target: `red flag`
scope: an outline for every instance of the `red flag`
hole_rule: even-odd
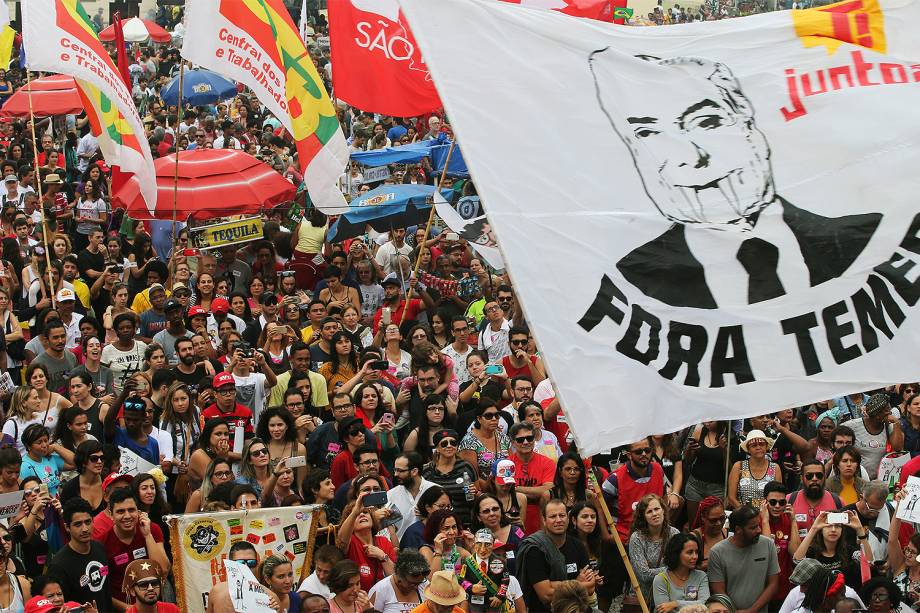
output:
[[[125,42],[120,13],[116,12],[114,15],[113,22],[115,33],[115,43],[117,51],[117,65],[119,72],[129,91],[132,89],[132,80],[130,75]]]
[[[334,97],[362,110],[400,117],[412,117],[436,110],[442,106],[433,82],[416,43],[395,2],[387,0],[334,0],[329,3],[329,30],[333,69],[332,73]]]

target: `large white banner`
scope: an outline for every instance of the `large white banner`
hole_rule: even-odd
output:
[[[519,292],[581,448],[591,454],[654,432],[669,432],[702,420],[742,417],[919,377],[920,324],[914,305],[920,297],[920,38],[916,34],[920,4],[898,0],[857,0],[805,11],[777,12],[739,19],[652,28],[621,27],[478,0],[400,0],[445,104]]]

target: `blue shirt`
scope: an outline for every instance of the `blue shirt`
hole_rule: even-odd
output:
[[[48,457],[44,457],[38,462],[34,461],[31,457],[27,455],[23,456],[20,473],[20,480],[29,477],[38,477],[41,481],[47,485],[50,496],[56,496],[61,484],[60,477],[60,473],[64,468],[64,461],[57,453],[53,453]]]
[[[148,436],[146,447],[142,447],[130,437],[124,428],[116,426],[115,438],[114,442],[117,446],[126,448],[147,461],[155,465],[160,465],[160,452],[157,440],[153,436]]]

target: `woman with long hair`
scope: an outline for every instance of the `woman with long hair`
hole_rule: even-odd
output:
[[[477,478],[476,469],[466,461],[458,457],[458,449],[459,435],[455,430],[442,428],[432,432],[432,460],[423,468],[422,475],[425,479],[442,487],[449,496],[454,509],[464,517],[469,515],[472,500],[477,494],[475,483]]]
[[[189,497],[184,513],[196,513],[202,511],[210,493],[218,485],[232,481],[234,477],[231,462],[227,459],[218,457],[210,461],[204,473],[204,477],[199,488],[193,491]]]
[[[78,239],[73,247],[79,251],[88,245],[91,232],[95,230],[105,231],[109,217],[109,208],[104,198],[98,181],[89,180],[85,182],[80,191],[74,215],[76,224],[75,235]]]
[[[290,244],[293,250],[291,265],[295,264],[297,287],[313,289],[324,273],[325,264],[316,264],[315,260],[317,256],[329,251],[329,246],[327,242],[328,221],[326,215],[315,207],[309,207],[304,217],[296,226],[291,234]]]
[[[358,362],[358,354],[351,336],[346,332],[338,331],[333,336],[330,342],[332,349],[330,353],[330,360],[322,365],[318,371],[327,381],[327,389],[333,390],[339,382],[344,384],[353,378],[362,367]]]
[[[95,439],[83,441],[77,446],[74,456],[74,463],[77,476],[66,482],[61,491],[61,499],[68,500],[75,497],[80,497],[88,501],[93,509],[94,516],[105,511],[106,505],[103,496],[102,488],[104,461],[103,445]]]
[[[596,497],[594,491],[588,488],[587,476],[583,459],[573,450],[565,453],[558,459],[552,488],[541,496],[541,504],[545,504],[548,500],[557,499],[563,502],[570,511],[579,503],[593,502]]]
[[[237,483],[250,485],[255,489],[257,497],[261,499],[264,487],[268,483],[271,476],[270,452],[264,441],[258,437],[252,437],[245,442],[239,467],[239,475],[236,480]]]
[[[728,422],[706,421],[694,427],[687,439],[684,451],[684,470],[686,481],[684,492],[688,518],[696,518],[697,509],[701,501],[708,496],[724,498],[725,494],[726,457],[728,442]]]
[[[213,275],[205,272],[200,272],[197,277],[192,295],[189,301],[190,306],[200,306],[206,311],[210,311],[210,307],[212,300],[216,297],[215,288],[215,283]]]
[[[94,439],[102,436],[102,416],[108,411],[110,405],[101,399],[94,396],[93,392],[99,389],[94,383],[92,376],[89,371],[72,374],[68,379],[68,387],[70,391],[70,399],[75,407],[87,415],[87,431]]]
[[[285,407],[269,407],[261,412],[256,430],[256,435],[266,443],[271,461],[270,467],[273,468],[281,459],[298,456],[304,456],[306,453],[305,446],[297,440],[297,431],[294,419],[290,412]],[[306,475],[307,468],[303,466],[296,469],[297,482],[301,482]]]
[[[680,531],[670,525],[666,510],[666,503],[663,498],[655,494],[647,494],[640,499],[634,512],[629,543],[629,557],[646,602],[651,602],[651,588],[654,577],[665,569],[663,563],[663,554],[669,539]],[[630,593],[624,599],[624,603],[636,597],[630,588]]]
[[[500,415],[497,400],[487,396],[482,396],[479,401],[474,422],[471,431],[464,436],[459,447],[460,457],[476,468],[480,478],[487,478],[491,473],[493,466],[510,455],[510,438],[498,429]]]
[[[273,592],[278,600],[278,611],[290,613],[300,613],[301,607],[301,597],[294,589],[295,578],[291,561],[284,557],[276,555],[269,555],[262,561],[260,575],[262,584]]]
[[[449,510],[453,509],[449,495],[441,486],[433,485],[420,493],[414,506],[414,510],[417,521],[413,522],[404,532],[399,542],[399,549],[411,548],[417,549],[426,544],[425,537],[425,530],[427,519],[434,510]]]
[[[231,292],[228,299],[230,306],[230,313],[241,319],[245,322],[253,321],[253,314],[250,308],[247,294],[244,291],[236,290]]]
[[[708,568],[708,554],[715,545],[728,537],[728,532],[724,525],[727,519],[725,505],[722,500],[714,496],[707,496],[697,506],[697,511],[691,522],[691,528],[692,534],[696,535],[700,543],[700,549],[698,567],[705,572]]]
[[[453,425],[453,421],[448,414],[444,396],[437,394],[429,394],[422,399],[422,404],[425,411],[425,416],[418,427],[412,429],[407,436],[402,447],[404,452],[415,451],[419,453],[427,463],[433,460],[434,446],[433,436],[436,432],[449,428]]]
[[[327,600],[330,613],[363,613],[374,608],[368,598],[367,592],[370,588],[364,589],[362,582],[362,575],[359,565],[351,559],[344,559],[335,563],[329,573],[327,582],[328,588],[333,595]]]
[[[129,271],[128,285],[130,294],[134,295],[141,292],[146,287],[147,269],[150,263],[157,261],[156,255],[153,250],[151,237],[145,232],[140,231],[135,234],[133,249],[128,255],[128,260],[133,264]]]
[[[113,323],[115,318],[120,314],[130,311],[128,303],[129,295],[129,289],[127,284],[119,282],[113,286],[112,292],[112,303],[105,311],[103,315],[103,326],[106,330],[105,339],[105,343],[112,343],[118,339]]]
[[[364,507],[363,501],[368,491],[357,493],[357,499],[348,503],[343,511],[343,520],[336,535],[336,545],[349,559],[358,561],[367,566],[369,571],[361,575],[361,586],[366,592],[379,580],[393,573],[395,558],[395,549],[387,537],[379,536],[381,518],[386,516],[387,510]]]
[[[43,424],[52,431],[55,426],[59,412],[72,406],[71,402],[56,391],[49,390],[48,385],[50,377],[47,369],[43,364],[33,363],[26,369],[26,383],[38,392],[39,410],[44,414]]]
[[[319,468],[311,469],[303,481],[301,489],[305,504],[313,504],[322,505],[323,513],[318,516],[320,527],[331,525],[337,525],[341,519],[341,513],[333,504],[336,489],[327,470]]]
[[[425,522],[424,543],[419,550],[428,562],[432,573],[442,570],[457,571],[463,559],[470,556],[468,549],[472,549],[473,535],[465,529],[459,515],[454,509],[434,510]]]
[[[687,605],[705,603],[710,594],[707,573],[697,569],[700,545],[696,536],[692,534],[678,533],[669,539],[664,551],[663,558],[665,569],[655,576],[652,585],[654,605],[658,613],[667,613]]]
[[[21,342],[24,338],[21,326],[15,314],[12,309],[11,291],[3,287],[0,287],[0,322],[5,338],[6,347],[10,347],[11,344],[18,342],[20,347],[24,348],[24,343]],[[12,347],[6,354],[7,360],[5,366],[15,384],[21,380],[21,366],[22,362],[11,355]]]
[[[156,427],[172,440],[173,458],[165,458],[163,465],[167,478],[166,490],[168,500],[175,512],[184,507],[189,494],[189,469],[191,458],[200,434],[200,423],[197,409],[192,401],[192,395],[187,385],[176,381],[167,390],[162,414]]]
[[[206,467],[215,459],[229,459],[230,449],[229,441],[230,437],[229,427],[223,418],[217,417],[206,420],[197,442],[197,447],[190,457],[189,466],[189,477],[192,482],[191,487],[196,488],[204,479]]]
[[[920,533],[915,532],[902,548],[900,538],[889,538],[887,548],[887,559],[890,572],[895,583],[901,591],[904,600],[909,606],[914,607],[920,602],[920,562],[917,558],[920,554]],[[891,536],[900,534],[901,519],[894,513],[891,518],[888,532]]]
[[[674,433],[651,435],[653,451],[652,460],[661,465],[667,480],[671,485],[670,492],[666,498],[671,519],[675,521],[680,513],[683,500],[679,493],[684,486],[682,454],[677,444]]]
[[[254,274],[250,280],[249,284],[247,301],[249,306],[252,317],[258,317],[261,313],[261,306],[260,297],[265,291],[265,284],[262,278]]]
[[[836,450],[832,458],[833,472],[827,478],[825,488],[830,492],[838,495],[845,505],[854,504],[862,498],[863,486],[867,483],[861,476],[860,470],[861,464],[861,454],[858,449],[851,445],[847,445]]]
[[[402,379],[410,374],[411,361],[411,356],[409,352],[402,349],[401,343],[402,337],[398,323],[391,323],[384,326],[382,324],[379,329],[382,333],[382,340],[384,343],[384,359],[388,360],[389,364],[388,371],[394,375],[398,379]],[[375,345],[378,339],[375,336]]]
[[[601,576],[613,576],[615,571],[613,567],[613,559],[608,553],[611,547],[605,541],[613,540],[608,535],[606,529],[602,527],[598,512],[592,503],[582,501],[575,504],[569,511],[570,520],[569,527],[569,534],[582,542],[588,552],[589,563]],[[609,590],[599,590],[593,595],[594,605],[604,611],[608,610],[610,605]],[[600,600],[600,605],[595,601]]]
[[[151,342],[147,346],[144,355],[144,360],[145,370],[142,372],[152,379],[154,371],[165,369],[169,367],[166,354],[164,348],[158,343]]]
[[[867,536],[868,529],[863,526],[857,514],[853,511],[846,511],[848,518],[848,524],[828,523],[828,511],[822,511],[815,520],[792,557],[795,565],[807,557],[818,560],[827,570],[838,570],[843,573],[847,585],[856,590],[862,585],[861,566],[861,559],[865,559],[871,566],[873,555]],[[859,545],[852,544],[846,537],[844,527],[848,527],[855,531]]]
[[[505,551],[516,552],[521,542],[525,537],[523,530],[519,525],[514,524],[507,518],[500,500],[494,495],[490,493],[482,493],[477,496],[472,503],[471,516],[471,531],[475,532],[481,529],[488,529],[493,535],[495,541],[504,543]],[[514,574],[516,560],[508,556],[508,572]]]
[[[10,400],[9,410],[2,429],[3,434],[12,438],[15,442],[16,448],[21,454],[25,452],[25,447],[21,441],[21,437],[26,428],[33,423],[44,423],[48,420],[43,417],[40,407],[38,392],[28,384],[15,389]],[[54,415],[54,422],[56,425],[57,415]]]
[[[148,515],[149,519],[160,527],[165,536],[170,532],[164,518],[170,511],[169,506],[163,496],[153,475],[148,473],[140,473],[135,475],[131,484],[131,488],[137,501],[138,510]],[[168,542],[164,545],[168,548]]]
[[[0,526],[0,534],[4,542],[0,549],[0,566],[3,570],[5,575],[4,579],[0,581],[0,611],[15,613],[25,611],[25,603],[31,599],[31,585],[27,577],[15,574],[8,569],[8,565],[12,552],[12,547],[7,547],[7,541],[12,541],[9,531],[4,527]]]
[[[290,506],[302,504],[302,499],[297,491],[297,483],[295,479],[294,469],[287,466],[288,458],[282,458],[275,464],[270,476],[263,489],[261,500],[262,508]]]
[[[89,440],[96,440],[94,436],[88,434],[89,425],[87,413],[76,405],[65,410],[59,418],[52,436],[52,447],[65,461],[65,465],[69,470],[62,472],[62,481],[67,481],[76,475],[73,471],[76,467],[75,462],[75,453],[78,446],[82,443]]]
[[[299,338],[299,333],[296,337],[294,331],[286,325],[275,323],[268,323],[263,329],[258,340],[258,344],[266,358],[266,363],[276,375],[290,370],[289,357],[289,347],[294,339]]]

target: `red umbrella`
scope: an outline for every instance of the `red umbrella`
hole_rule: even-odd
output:
[[[230,149],[198,149],[190,151],[182,151],[179,156],[177,219],[183,220],[190,216],[196,219],[206,219],[233,215],[258,213],[260,209],[293,200],[297,187],[285,179],[272,168],[243,151]],[[117,172],[113,173],[113,205],[126,208],[128,215],[136,219],[172,219],[175,154],[155,160],[158,191],[156,210],[153,216],[149,213],[133,176]]]
[[[79,114],[83,112],[84,106],[78,91],[73,77],[59,74],[55,74],[32,81],[15,92],[0,109],[0,116],[9,117],[29,117],[29,94],[31,90],[32,105],[35,115],[43,117],[67,114]]]
[[[140,19],[136,17],[122,19],[121,24],[124,31],[125,40],[128,42],[146,42],[148,39],[158,43],[169,43],[172,37],[166,30],[152,21]],[[115,29],[113,24],[99,32],[99,39],[108,42],[115,40]]]

